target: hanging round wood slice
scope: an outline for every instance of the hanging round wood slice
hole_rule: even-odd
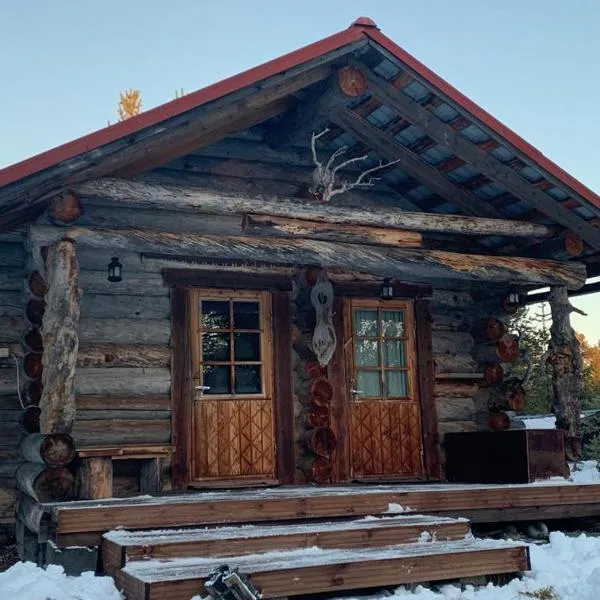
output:
[[[355,98],[361,96],[367,92],[367,80],[363,73],[357,68],[351,66],[347,66],[342,68],[338,71],[337,78],[339,88],[346,96]]]
[[[524,388],[518,383],[513,385],[509,385],[506,394],[506,399],[507,403],[513,411],[519,412],[525,409],[526,394]]]
[[[30,275],[28,279],[28,287],[31,294],[39,298],[43,298],[45,295],[47,287],[44,279],[38,271],[33,271]]]
[[[572,256],[578,256],[583,253],[584,249],[584,243],[582,239],[579,235],[572,231],[568,231],[565,235],[564,240],[564,246],[568,254]]]
[[[499,383],[503,380],[504,376],[504,370],[501,364],[489,364],[484,368],[483,377],[484,384],[491,385]]]
[[[36,327],[27,332],[23,337],[22,343],[26,350],[36,353],[43,353],[43,340],[42,335],[40,329]]]
[[[25,374],[29,379],[34,380],[41,378],[43,369],[42,359],[42,355],[40,354],[29,353],[24,357],[23,362],[23,370]]]
[[[494,431],[501,431],[509,429],[510,425],[510,418],[505,412],[499,411],[491,413],[489,421],[490,428]]]
[[[49,207],[48,214],[52,222],[60,224],[69,224],[74,222],[81,217],[84,211],[79,196],[74,192],[70,191],[66,191],[55,198]]]
[[[486,336],[488,340],[492,341],[496,341],[502,338],[502,337],[506,332],[506,327],[504,323],[498,319],[494,318],[488,318],[486,325]]]
[[[311,398],[314,404],[321,406],[329,406],[333,397],[333,388],[327,380],[321,378],[313,381],[311,388]]]
[[[328,427],[330,418],[328,407],[312,404],[309,408],[307,412],[307,421],[310,426],[315,428]]]
[[[330,461],[326,458],[319,456],[317,457],[303,457],[298,463],[297,467],[304,475],[309,482],[320,483],[326,483],[330,481],[332,472],[332,466]]]
[[[26,408],[21,415],[20,420],[20,424],[22,429],[27,433],[40,433],[40,420],[41,410],[39,406],[33,406],[33,405]]]
[[[502,362],[512,362],[518,358],[520,353],[518,338],[514,335],[506,333],[497,341],[496,348],[498,356]]]
[[[37,325],[41,325],[45,309],[45,304],[43,300],[35,300],[31,299],[27,304],[26,309],[26,317],[32,324]]]
[[[308,359],[305,364],[305,370],[308,376],[312,379],[318,379],[324,377],[326,373],[326,369],[320,365],[316,359]]]
[[[336,439],[335,435],[331,429],[327,427],[322,427],[306,431],[301,437],[301,442],[306,451],[316,455],[328,458],[335,449],[336,445]]]

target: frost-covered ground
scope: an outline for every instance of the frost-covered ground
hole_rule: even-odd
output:
[[[551,600],[600,600],[600,538],[582,534],[576,537],[570,537],[560,532],[552,532],[548,544],[531,546],[532,571],[504,586],[468,587],[462,588],[448,584],[435,591],[421,587],[411,590],[400,588],[393,593],[387,592],[373,596],[340,596],[339,600],[376,600],[386,598],[402,598],[408,600],[520,600],[539,597]],[[43,570],[30,563],[18,563],[0,575],[0,600],[121,600],[121,595],[117,590],[112,579],[107,577],[94,577],[90,572],[78,577],[67,577],[59,566],[51,566]],[[577,483],[600,482],[600,474],[595,461],[588,461],[572,469],[571,480]],[[554,596],[534,595],[540,590],[553,590]]]

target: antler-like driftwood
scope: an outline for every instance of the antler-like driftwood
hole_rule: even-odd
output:
[[[352,164],[368,159],[368,154],[346,160],[335,165],[336,161],[348,150],[347,146],[340,147],[333,152],[325,165],[319,160],[316,149],[316,141],[330,131],[327,128],[320,132],[311,134],[311,149],[315,168],[313,172],[313,185],[309,191],[327,203],[333,196],[341,194],[351,189],[368,187],[372,187],[378,178],[370,177],[366,179],[372,173],[397,163],[402,159],[385,163],[381,162],[376,166],[362,172],[355,181],[337,180],[337,174],[339,170],[347,167]]]

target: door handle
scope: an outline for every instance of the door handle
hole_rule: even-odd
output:
[[[355,389],[350,389],[350,392],[353,394],[364,394],[364,391],[359,390]]]
[[[195,388],[196,390],[207,391],[211,389],[211,387],[210,386],[198,385],[199,386],[195,386]]]

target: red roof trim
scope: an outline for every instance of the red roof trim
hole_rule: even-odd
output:
[[[321,40],[194,92],[144,112],[139,115],[91,133],[0,170],[0,187],[21,179],[59,163],[127,136],[181,114],[279,73],[358,41],[365,35],[363,26],[354,25],[349,28]]]
[[[561,181],[596,206],[600,208],[600,196],[583,184],[544,155],[540,151],[471,100],[378,30],[370,28],[365,30],[366,35],[408,66],[481,122],[487,127],[505,139],[513,146],[524,154],[557,179]]]

